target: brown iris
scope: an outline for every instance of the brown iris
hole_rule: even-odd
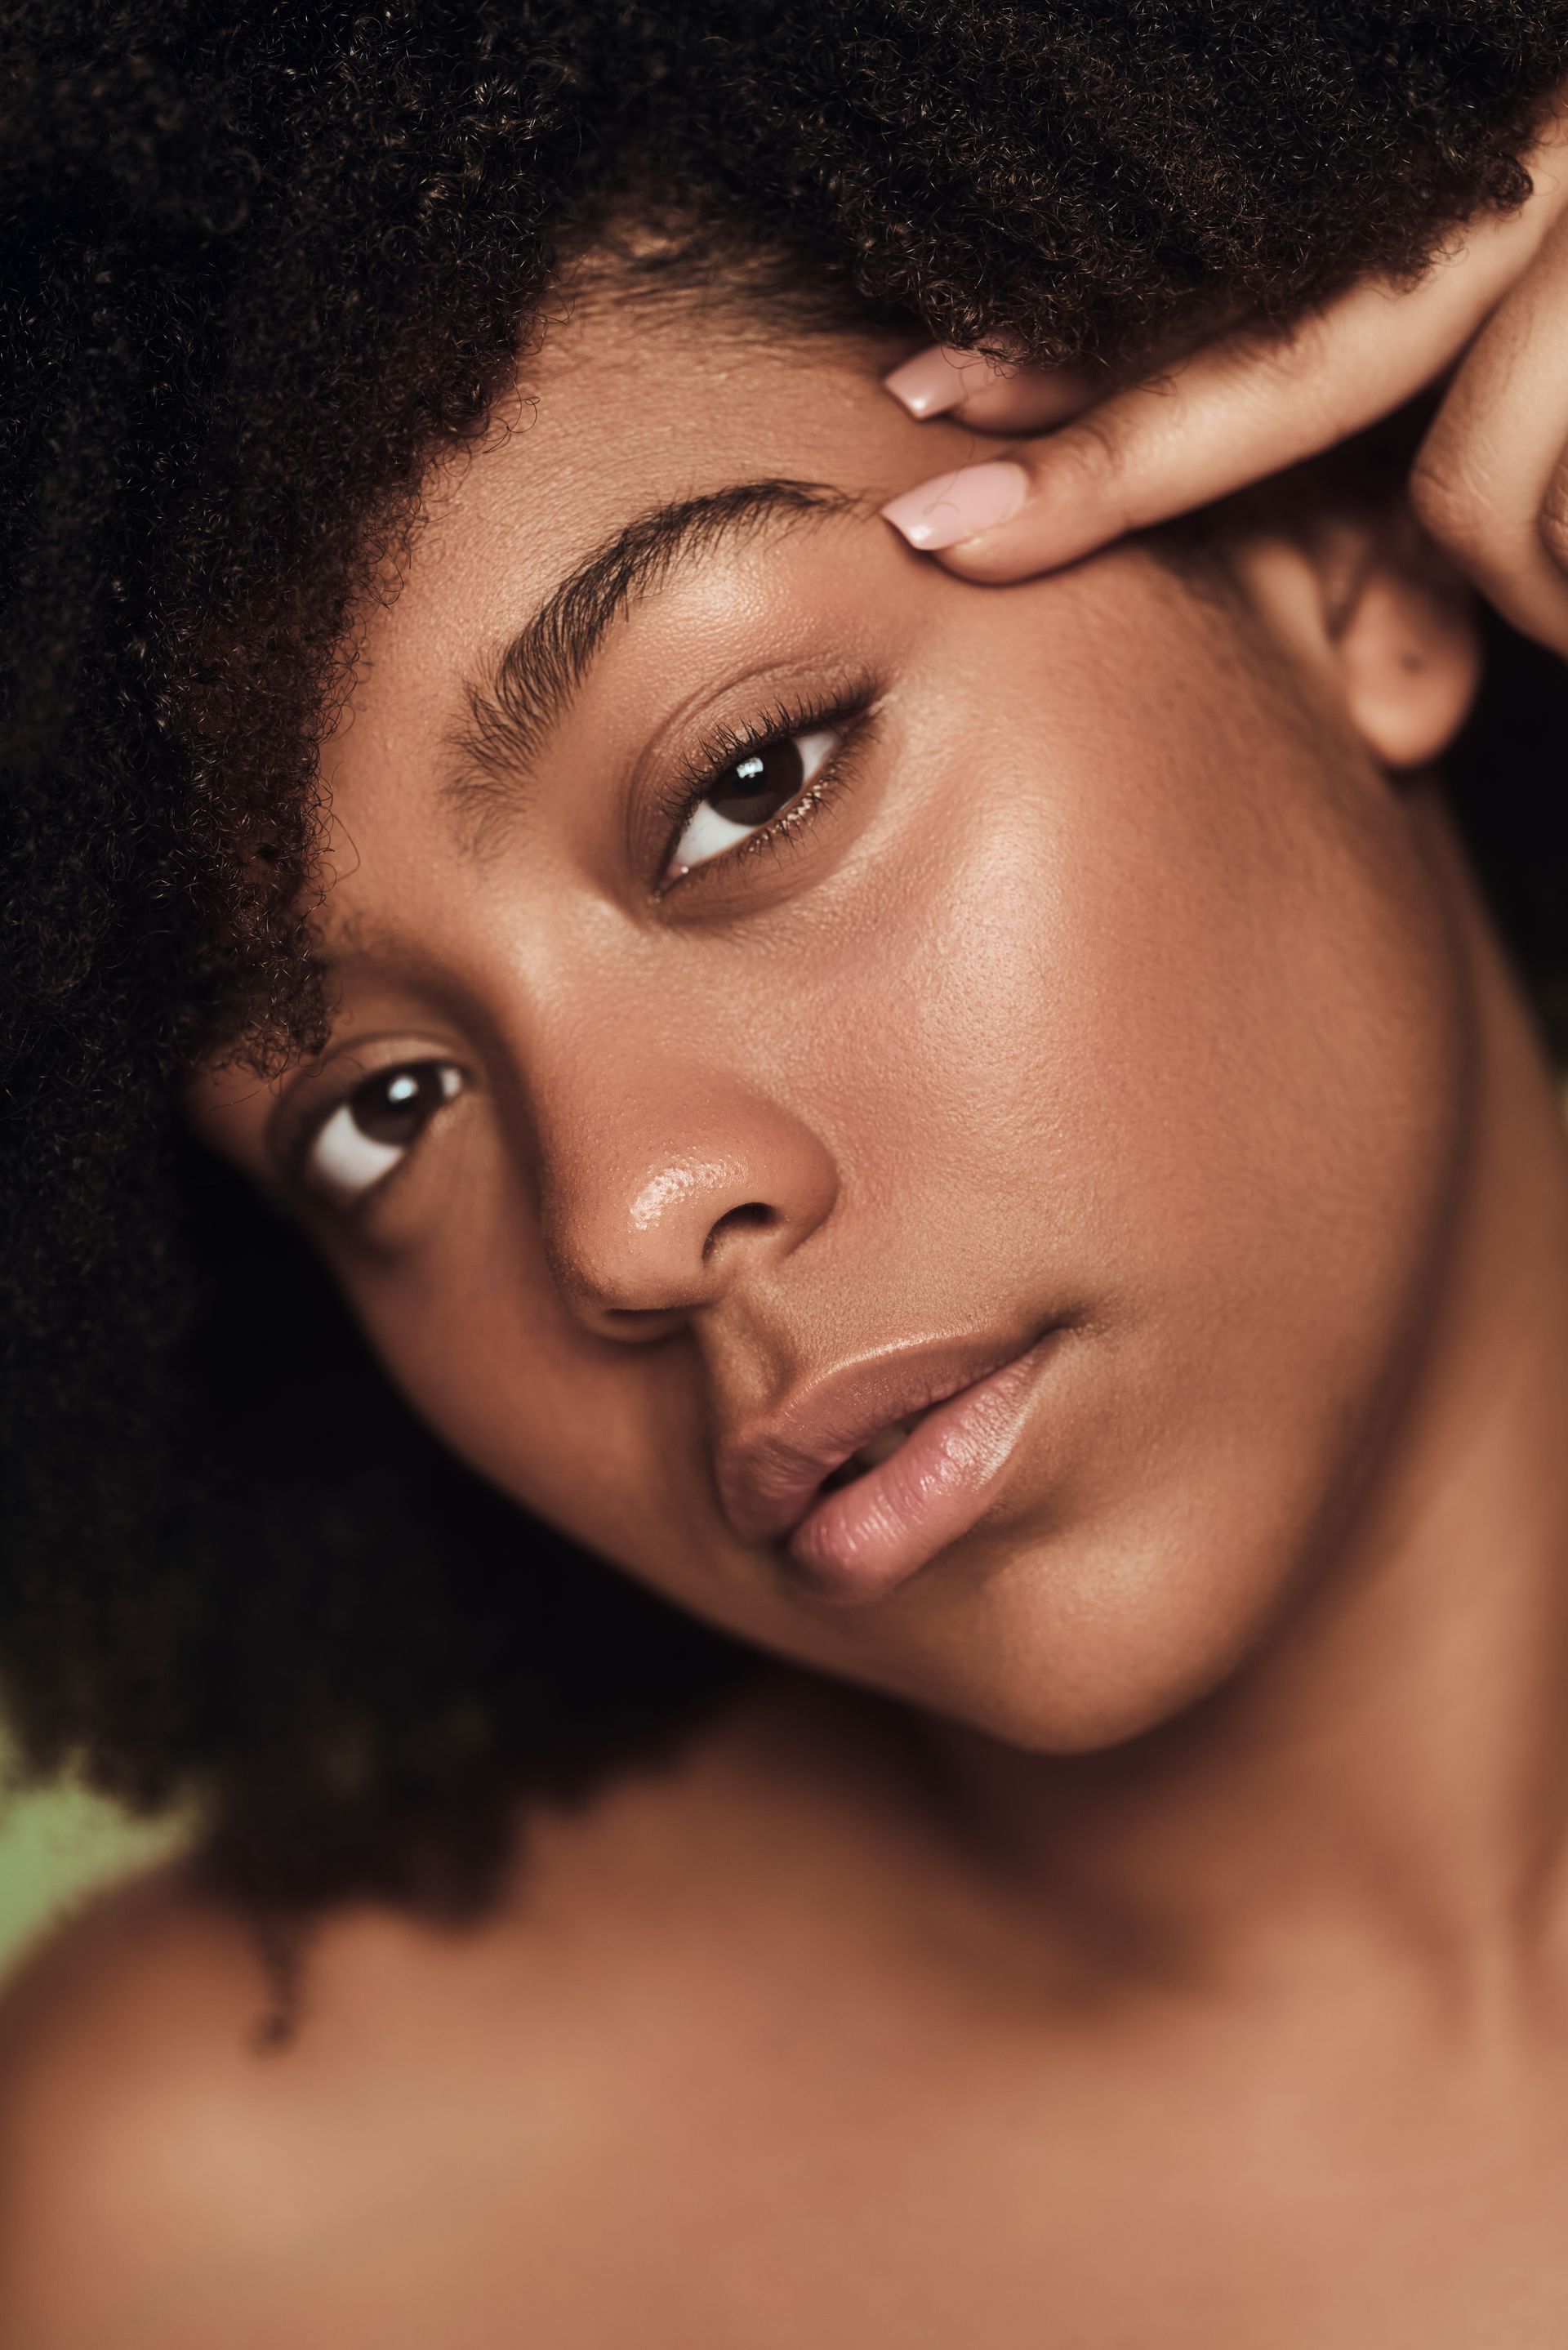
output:
[[[439,1063],[393,1067],[369,1080],[353,1093],[348,1105],[353,1124],[365,1138],[389,1147],[400,1148],[411,1143],[445,1098]]]
[[[785,738],[754,751],[733,762],[704,796],[708,805],[719,816],[736,826],[755,826],[767,822],[798,795],[805,782],[805,765],[796,739]]]

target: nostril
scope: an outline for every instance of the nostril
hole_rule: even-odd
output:
[[[741,1204],[723,1214],[711,1226],[703,1245],[702,1259],[704,1264],[709,1263],[724,1237],[745,1230],[769,1230],[779,1222],[778,1211],[764,1202],[753,1201]]]

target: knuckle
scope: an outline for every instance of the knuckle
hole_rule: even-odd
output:
[[[1137,474],[1140,437],[1121,416],[1091,412],[1034,444],[1033,470],[1037,490],[1044,493],[1054,512],[1066,523],[1101,536],[1127,528]]]
[[[1116,478],[1122,462],[1122,436],[1114,419],[1092,411],[1060,433],[1052,437],[1037,452],[1038,461],[1086,494],[1101,493]]]

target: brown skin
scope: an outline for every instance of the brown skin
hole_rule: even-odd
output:
[[[1127,546],[1051,578],[988,590],[909,553],[874,507],[972,448],[954,425],[916,426],[877,391],[883,348],[771,339],[740,321],[585,305],[530,372],[524,425],[445,476],[328,761],[337,829],[324,923],[342,995],[329,1060],[268,1092],[214,1076],[196,1113],[209,1137],[303,1213],[398,1381],[454,1448],[520,1498],[667,1594],[802,1666],[661,1773],[535,1826],[503,1913],[468,1937],[358,1912],[322,1930],[298,2044],[265,2061],[245,2044],[263,1994],[242,1929],[170,1882],[99,1916],[13,1997],[0,2328],[10,2350],[230,2345],[1545,2345],[1568,2331],[1568,1165],[1552,1088],[1425,774],[1465,712],[1476,666],[1464,610],[1406,527],[1302,515],[1237,531],[1224,583]],[[938,1338],[1022,1345],[1063,1320],[1017,1449],[981,1523],[885,1598],[834,1607],[722,1513],[712,1448],[812,1378]],[[463,686],[586,552],[658,503],[780,476],[861,500],[714,550],[634,606],[537,755],[527,793],[454,794]],[[694,742],[786,708],[815,714],[855,685],[875,709],[824,806],[777,847],[658,891],[671,826],[654,806]],[[350,1214],[292,1191],[279,1146],[354,1071],[448,1059],[465,1079],[384,1188]]]

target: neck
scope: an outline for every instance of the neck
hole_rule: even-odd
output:
[[[1381,1949],[1438,1972],[1467,1991],[1520,1977],[1568,1918],[1568,1151],[1556,1090],[1479,917],[1465,917],[1474,933],[1482,1038],[1476,1147],[1460,1243],[1408,1401],[1354,1530],[1249,1666],[1177,1722],[1099,1756],[1030,1758],[962,1730],[932,1732],[977,1846],[996,1856],[1009,1886],[1044,1898],[1053,1926],[1095,1964],[1202,1974],[1324,1966],[1326,1948]]]

